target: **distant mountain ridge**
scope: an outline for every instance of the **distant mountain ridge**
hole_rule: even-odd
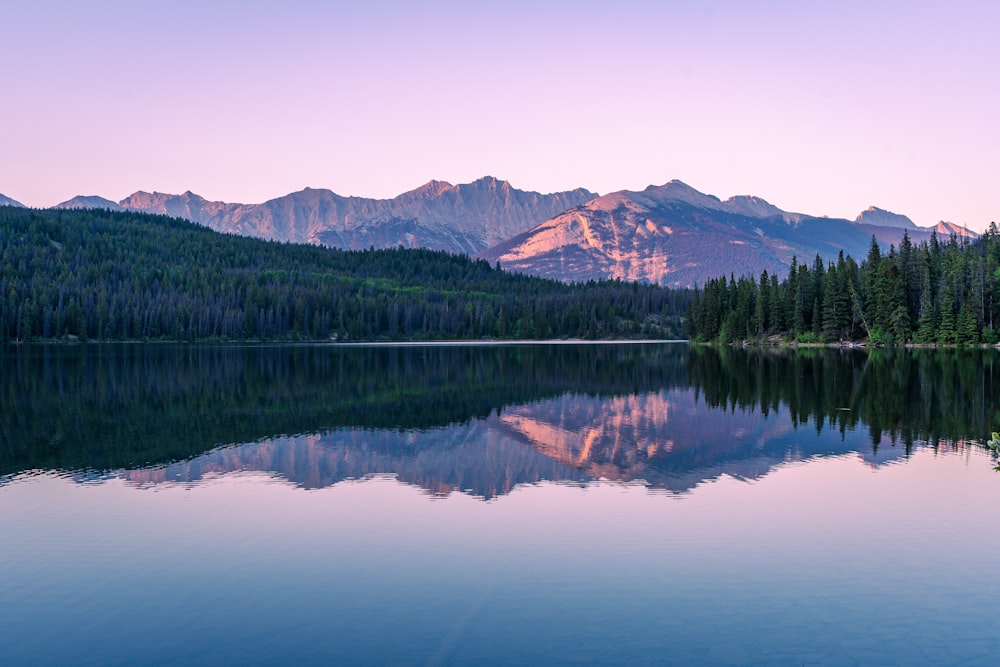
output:
[[[24,208],[24,205],[17,201],[4,195],[0,194],[0,206],[9,206],[21,208]]]
[[[816,254],[832,260],[841,250],[858,258],[866,253],[873,234],[885,248],[899,243],[905,230],[916,243],[929,237],[932,230],[943,236],[978,237],[973,231],[943,220],[934,227],[917,227],[909,217],[871,206],[852,221],[785,211],[758,196],[740,195],[723,200],[676,180],[639,191],[621,191],[599,196],[583,188],[548,194],[519,190],[503,180],[488,176],[459,186],[437,179],[390,199],[341,196],[327,189],[308,188],[255,205],[210,201],[190,191],[179,194],[138,191],[117,203],[99,196],[77,196],[52,208],[94,208],[146,212],[187,219],[224,233],[350,249],[418,247],[469,255],[500,263],[507,269],[568,281],[613,278],[654,282],[678,287],[700,284],[723,273],[785,272],[793,257],[809,262]],[[0,195],[0,204],[21,205]]]
[[[910,229],[917,229],[917,227],[909,217],[891,212],[872,206],[859,214],[854,221],[859,224],[865,224],[888,227],[896,227]]]
[[[470,183],[457,185],[434,180],[390,200],[340,196],[330,190],[309,188],[259,204],[234,204],[209,201],[191,192],[180,195],[138,192],[119,202],[124,209],[182,217],[219,231],[282,241],[317,243],[348,249],[383,248],[400,246],[429,248],[457,253],[474,254],[529,229],[563,211],[593,198],[595,194],[584,189],[548,194],[518,190],[506,182],[489,176]]]
[[[980,235],[959,224],[947,221],[939,221],[931,230],[935,231],[937,234],[947,236],[954,235],[971,239],[978,238]]]
[[[122,206],[115,202],[99,196],[88,196],[80,195],[51,207],[54,209],[101,209],[115,211],[121,211],[125,209]]]
[[[758,275],[763,271],[785,273],[793,258],[809,262],[817,254],[830,261],[842,250],[856,257],[863,257],[874,235],[883,247],[899,243],[906,232],[915,243],[928,238],[933,230],[917,228],[908,218],[872,207],[853,221],[816,217],[786,212],[757,197],[736,197],[723,201],[675,180],[661,186],[651,186],[640,192],[622,191],[605,195],[568,210],[537,227],[481,253],[480,257],[500,263],[506,269],[570,281],[610,278],[658,283],[676,287],[694,286],[721,275]],[[971,237],[975,234],[956,226],[947,230]]]

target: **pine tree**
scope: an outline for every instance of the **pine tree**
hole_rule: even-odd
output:
[[[755,305],[755,314],[756,332],[758,337],[762,337],[768,330],[770,326],[769,318],[770,314],[770,310],[769,277],[766,268],[760,276]]]
[[[980,339],[980,329],[977,322],[975,312],[976,308],[971,299],[967,299],[960,310],[957,325],[957,330],[956,341],[960,344],[978,344]]]
[[[880,325],[877,316],[879,308],[878,297],[879,292],[878,281],[882,260],[881,251],[875,236],[872,235],[869,251],[864,266],[861,285],[862,314],[869,326],[876,328]]]
[[[915,337],[917,342],[927,344],[936,342],[939,322],[939,311],[933,302],[929,271],[923,275],[917,330]]]
[[[785,319],[783,316],[783,299],[779,283],[777,273],[770,275],[769,295],[768,299],[770,307],[769,325],[771,331],[780,332],[785,330]]]
[[[956,324],[954,298],[952,294],[953,290],[946,284],[940,307],[940,323],[936,335],[936,342],[940,344],[954,344],[956,341]]]
[[[893,343],[902,344],[908,341],[911,334],[911,330],[908,312],[905,305],[901,303],[893,312],[890,318],[889,325],[889,331],[891,332]]]

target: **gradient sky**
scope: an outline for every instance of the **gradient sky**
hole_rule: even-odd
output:
[[[254,203],[310,186],[348,195],[391,197],[434,178],[458,183],[493,174],[522,189],[545,192],[581,187],[604,193],[678,179],[717,197],[754,193],[787,210],[852,218],[871,204],[906,214],[923,226],[945,218],[979,230],[1000,217],[996,162],[1000,152],[1000,2],[915,2],[588,2],[391,2],[47,2],[0,3],[2,100],[0,107],[0,192],[31,206],[50,206],[80,193],[119,200],[136,190],[193,191],[210,199]]]

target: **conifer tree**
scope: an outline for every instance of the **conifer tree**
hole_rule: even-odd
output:
[[[955,306],[951,288],[947,284],[941,301],[940,312],[940,321],[936,335],[936,342],[942,344],[954,344],[956,341],[956,329]]]

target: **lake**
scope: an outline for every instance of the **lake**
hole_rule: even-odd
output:
[[[994,351],[740,350],[669,344],[586,345],[306,346],[39,345],[5,349],[0,360],[0,662],[6,665],[73,664],[677,664],[744,665],[996,664],[1000,659],[1000,512],[1000,473],[984,442],[1000,425],[1000,356]]]

